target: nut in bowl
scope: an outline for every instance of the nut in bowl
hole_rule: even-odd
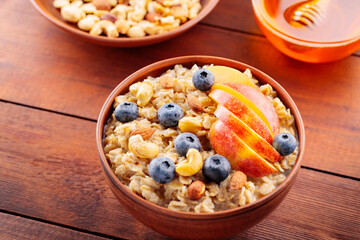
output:
[[[219,0],[198,0],[194,1],[184,0],[175,1],[171,0],[167,1],[153,0],[150,1],[94,0],[30,0],[40,13],[57,26],[69,33],[77,37],[90,42],[106,46],[125,47],[132,47],[143,46],[158,43],[169,39],[179,35],[188,30],[208,15],[215,7]]]
[[[136,72],[120,83],[110,95],[102,108],[97,125],[97,145],[106,178],[113,192],[133,216],[152,229],[170,237],[186,239],[211,239],[227,237],[249,228],[259,222],[275,209],[284,198],[292,185],[299,169],[304,150],[304,127],[298,109],[290,97],[281,86],[267,75],[252,67],[232,60],[217,57],[203,56],[189,56],[165,60],[148,66]],[[138,112],[134,110],[127,111],[134,121],[120,122],[113,112],[123,103],[136,104]],[[140,94],[142,90],[141,85],[147,82],[153,86],[152,91]],[[161,81],[166,75],[175,81],[172,85],[162,85]],[[133,141],[141,146],[141,151],[132,149]],[[243,109],[246,115],[239,114],[238,109]],[[229,108],[235,103],[239,108]],[[154,128],[151,132],[142,128]],[[263,103],[267,100],[271,105]],[[287,139],[295,139],[294,143]]]

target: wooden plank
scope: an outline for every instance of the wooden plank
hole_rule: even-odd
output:
[[[223,28],[233,29],[239,31],[245,32],[258,35],[263,35],[262,31],[258,26],[255,20],[254,14],[252,8],[252,2],[248,0],[221,0],[218,4],[214,10],[204,19],[204,23]]]
[[[0,116],[0,167],[0,209],[56,223],[111,236],[129,239],[146,239],[162,238],[162,236],[152,231],[134,219],[123,209],[106,184],[98,159],[94,138],[95,123],[80,119],[4,103],[0,103],[0,108],[3,112]],[[359,235],[360,213],[359,191],[360,181],[348,179],[308,170],[302,169],[294,186],[288,196],[276,211],[259,225],[233,238],[236,239],[277,239],[288,237],[293,239],[308,238],[354,238]]]
[[[93,240],[108,239],[102,237],[80,232],[66,228],[61,227],[41,222],[12,215],[0,212],[0,239],[12,240],[21,239],[37,240],[44,239],[74,239]]]
[[[0,103],[1,112],[0,117],[0,160],[1,164],[0,173],[0,200],[0,209],[50,221],[94,232],[107,232],[111,235],[131,239],[143,239],[149,234],[155,237],[161,237],[133,219],[121,206],[108,187],[101,170],[95,143],[95,123],[74,118],[18,106],[11,104]]]
[[[355,177],[359,177],[359,169],[355,159],[360,158],[360,130],[357,123],[360,122],[360,110],[357,104],[360,100],[358,80],[360,76],[360,59],[353,56],[334,63],[322,64],[310,64],[298,62],[285,56],[272,47],[265,38],[199,25],[189,32],[180,37],[164,43],[148,47],[129,49],[106,48],[89,44],[78,40],[66,34],[41,17],[28,2],[22,3],[25,7],[9,16],[5,11],[16,9],[20,0],[5,1],[5,8],[0,8],[0,27],[9,31],[0,37],[0,50],[2,54],[0,58],[0,99],[79,116],[95,120],[106,97],[119,82],[134,71],[148,64],[162,59],[181,55],[202,54],[216,55],[235,59],[252,65],[269,74],[285,87],[295,100],[304,118],[307,132],[307,147],[304,165],[314,168]],[[343,159],[340,168],[338,159]]]

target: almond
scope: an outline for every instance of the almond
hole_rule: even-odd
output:
[[[149,127],[142,127],[135,129],[131,132],[131,136],[133,136],[139,134],[140,134],[143,139],[144,140],[145,140],[151,137],[156,130],[156,129]]]
[[[240,171],[236,171],[233,175],[230,180],[230,188],[233,190],[238,190],[242,188],[245,184],[247,180],[247,176],[242,172]]]
[[[167,75],[164,75],[160,77],[159,80],[160,84],[165,88],[173,88],[175,85],[174,79],[171,77]]]
[[[156,2],[164,6],[165,0],[155,0]]]
[[[189,199],[193,201],[198,200],[205,194],[205,185],[202,181],[198,180],[197,180],[190,185],[188,189],[188,193]]]
[[[111,7],[111,5],[109,1],[110,0],[93,0],[91,3],[95,6],[97,10],[105,10],[110,11]]]
[[[116,22],[117,18],[116,16],[110,13],[106,13],[104,14],[99,18],[102,20],[106,20],[110,21],[114,23]]]
[[[203,107],[199,99],[195,96],[191,94],[188,94],[187,97],[187,102],[191,109],[195,111],[196,112],[198,112],[203,111]]]
[[[160,20],[161,15],[158,13],[154,12],[152,13],[147,13],[145,17],[146,20],[150,22],[155,22]]]

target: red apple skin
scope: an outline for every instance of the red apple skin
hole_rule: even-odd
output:
[[[227,109],[221,105],[218,105],[217,109],[214,114],[223,123],[234,133],[246,144],[254,151],[262,157],[267,160],[273,163],[277,162],[282,160],[282,156],[263,138],[250,128],[243,122],[233,114]]]
[[[239,92],[249,99],[250,101],[254,103],[265,116],[267,119],[272,129],[273,135],[274,136],[275,136],[279,133],[280,127],[279,118],[274,107],[267,97],[259,91],[256,89],[247,85],[238,83],[221,83],[228,86]]]
[[[212,99],[229,110],[230,111],[248,126],[252,129],[269,143],[272,144],[273,140],[273,136],[272,134],[266,125],[257,114],[248,107],[242,102],[238,99],[230,94],[222,90],[214,89],[209,95]]]
[[[247,176],[256,177],[261,177],[269,175],[278,171],[276,168],[252,150],[223,123],[219,120],[217,120],[210,129],[209,134],[209,138],[213,148],[217,153],[225,157],[229,160],[230,164],[233,169],[243,171]]]

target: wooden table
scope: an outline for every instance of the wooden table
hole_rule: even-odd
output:
[[[185,55],[202,54],[226,57],[250,64],[272,76],[288,91],[295,101],[303,117],[306,128],[306,151],[301,170],[294,186],[280,207],[260,224],[245,232],[239,234],[233,239],[354,239],[360,237],[360,52],[340,61],[324,64],[307,64],[292,59],[278,52],[261,33],[254,20],[250,0],[222,0],[211,15],[191,30],[178,38],[153,46],[129,49],[111,48],[93,45],[79,40],[60,30],[46,20],[25,0],[3,0],[0,10],[0,230],[0,239],[101,239],[106,238],[143,239],[165,239],[161,235],[147,228],[132,217],[115,198],[104,180],[95,144],[95,128],[97,116],[104,101],[113,88],[127,76],[145,65],[170,57]]]

